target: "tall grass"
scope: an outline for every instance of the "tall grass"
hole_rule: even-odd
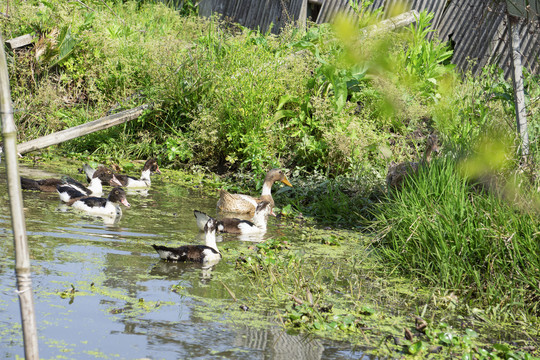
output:
[[[539,314],[540,289],[538,283],[540,275],[540,215],[532,209],[528,211],[490,192],[474,191],[470,183],[460,175],[455,161],[448,159],[438,159],[427,166],[421,167],[417,175],[409,177],[407,183],[401,191],[391,191],[386,200],[375,209],[376,227],[383,230],[379,243],[379,254],[389,265],[433,285],[456,291],[465,303],[486,306],[516,307],[534,314]]]

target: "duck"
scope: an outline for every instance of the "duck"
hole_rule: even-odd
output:
[[[204,264],[215,263],[221,260],[222,256],[217,247],[216,242],[216,234],[218,226],[218,221],[210,217],[204,226],[205,238],[205,245],[184,245],[176,248],[152,244],[152,246],[159,255],[161,259],[168,261],[179,262],[186,262],[186,261],[202,263]]]
[[[99,178],[105,177],[107,173],[108,174],[112,175],[113,171],[105,166],[103,165],[99,165],[96,169],[92,168],[89,164],[85,163],[82,168],[83,169],[79,169],[79,172],[84,172],[86,176],[88,182],[91,182],[92,179],[96,177]],[[108,181],[106,181],[101,184],[103,185],[107,185]]]
[[[405,162],[397,164],[392,162],[389,167],[388,173],[386,177],[387,189],[395,189],[400,190],[406,177],[417,173],[420,166],[424,164],[428,164],[430,162],[432,154],[439,152],[438,139],[437,134],[431,134],[427,137],[426,144],[426,148],[424,152],[423,157],[419,162]]]
[[[271,194],[272,187],[275,182],[279,181],[288,186],[292,187],[292,185],[287,178],[283,171],[279,169],[272,169],[266,174],[263,185],[261,196],[258,198],[242,194],[232,194],[224,190],[220,190],[220,197],[217,204],[217,208],[223,212],[246,214],[254,213],[258,203],[265,201],[269,202],[272,208],[274,205],[274,201]]]
[[[20,176],[21,186],[22,190],[29,190],[45,192],[55,192],[58,186],[63,184],[63,180],[59,178],[52,178],[37,180],[27,178]]]
[[[92,195],[93,196],[101,196],[103,192],[103,189],[101,181],[99,178],[94,178],[87,187],[80,183],[74,180],[74,182],[67,181],[62,184],[57,186],[57,191],[60,197],[61,201],[67,203],[74,199]]]
[[[121,185],[120,186],[128,188],[139,188],[150,187],[151,183],[150,177],[153,173],[162,174],[158,166],[156,158],[149,158],[146,162],[142,170],[140,179],[131,176],[120,174],[114,174],[114,175]],[[101,177],[102,182],[106,180],[103,176],[114,173],[107,167],[101,165],[94,171],[88,164],[84,164],[83,169],[87,176],[88,177]]]
[[[81,183],[69,177],[62,177],[63,184],[57,186],[57,192],[59,193],[61,201],[68,203],[73,202],[73,199],[79,198],[87,196],[91,196],[100,197],[103,193],[103,188],[102,184],[101,179],[97,177],[92,179],[89,185],[85,186]],[[114,186],[120,186],[121,184],[116,178],[113,173],[110,184]]]
[[[272,207],[268,201],[262,201],[257,206],[253,217],[251,221],[235,218],[224,218],[218,221],[218,225],[217,230],[220,232],[236,234],[253,234],[266,232],[268,215],[275,216]],[[194,215],[198,226],[200,230],[203,230],[206,223],[211,217],[205,213],[194,209]]]
[[[88,196],[74,199],[67,203],[73,207],[73,208],[81,210],[93,215],[98,215],[112,217],[121,216],[122,212],[119,203],[123,204],[127,209],[131,206],[127,200],[125,191],[120,187],[116,187],[112,189],[107,198],[90,196]]]

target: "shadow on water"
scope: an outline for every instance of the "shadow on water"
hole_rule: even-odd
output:
[[[207,305],[203,300],[217,299],[230,302],[230,306],[238,307],[220,281],[215,281],[214,276],[233,271],[234,259],[224,259],[216,265],[206,268],[198,264],[174,264],[161,261],[150,245],[154,243],[172,245],[203,243],[193,215],[194,208],[214,215],[216,198],[208,198],[171,184],[166,185],[159,177],[154,177],[152,187],[148,192],[128,192],[129,209],[123,208],[123,216],[117,221],[110,222],[76,212],[60,203],[57,194],[24,192],[25,212],[32,265],[33,284],[41,358],[146,358],[167,359],[190,358],[220,358],[239,359],[254,358],[277,359],[321,359],[362,358],[365,354],[352,348],[350,344],[288,334],[275,324],[270,315],[256,326],[243,321],[230,321],[224,311],[213,318],[200,316],[199,309]],[[13,247],[10,224],[7,191],[0,192],[0,239],[4,242],[0,250],[0,358],[12,358],[23,355],[19,308],[15,289]],[[239,241],[235,236],[218,237],[218,247],[225,243],[230,248],[246,248],[273,236],[272,219],[267,233],[262,237],[248,237]],[[35,179],[61,175],[42,171],[32,174],[32,169],[22,167],[20,172]],[[0,186],[5,189],[5,175],[3,167],[0,174]],[[243,284],[234,284],[233,290],[241,296]]]

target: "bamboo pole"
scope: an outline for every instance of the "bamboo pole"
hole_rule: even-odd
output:
[[[368,26],[362,29],[362,35],[360,36],[361,40],[365,39],[365,38],[392,31],[399,28],[410,25],[418,20],[419,14],[416,10],[412,10],[396,16],[389,19],[383,20],[376,24]]]
[[[83,124],[57,132],[20,144],[17,148],[18,152],[22,154],[54,145],[94,132],[108,128],[138,118],[149,105],[142,105],[136,108],[124,111]]]
[[[32,288],[29,251],[27,241],[22,196],[20,185],[17,153],[16,148],[16,130],[13,115],[6,58],[3,45],[0,51],[0,114],[2,121],[2,132],[3,136],[9,198],[15,249],[15,267],[17,286],[17,292],[19,296],[24,344],[25,358],[29,360],[39,359],[38,350],[38,342]],[[0,34],[0,44],[4,43]]]

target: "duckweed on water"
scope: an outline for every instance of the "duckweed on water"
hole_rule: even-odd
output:
[[[236,269],[249,279],[256,292],[259,302],[263,299],[265,303],[275,309],[276,316],[285,328],[315,334],[322,337],[342,340],[368,347],[367,351],[383,356],[457,357],[487,359],[509,358],[522,359],[534,359],[532,355],[514,346],[496,344],[489,348],[486,339],[470,328],[464,327],[454,327],[437,319],[446,317],[434,310],[431,320],[416,315],[412,316],[414,309],[409,307],[424,296],[406,287],[400,290],[383,288],[376,277],[376,272],[369,260],[363,259],[358,262],[345,258],[352,248],[357,247],[356,241],[345,241],[346,236],[333,234],[329,231],[312,230],[304,233],[308,241],[310,257],[295,247],[296,243],[289,241],[287,237],[271,239],[254,247],[250,252],[239,254],[236,261]],[[410,309],[408,315],[406,309],[388,310],[393,306],[402,306],[407,304]],[[380,293],[375,295],[367,289],[374,286]],[[347,244],[336,248],[333,244],[338,241]],[[400,302],[403,298],[410,297],[411,301]],[[427,293],[423,301],[430,303]],[[323,239],[334,239],[330,243]],[[535,349],[524,347],[529,351]],[[328,253],[334,254],[325,258]]]

